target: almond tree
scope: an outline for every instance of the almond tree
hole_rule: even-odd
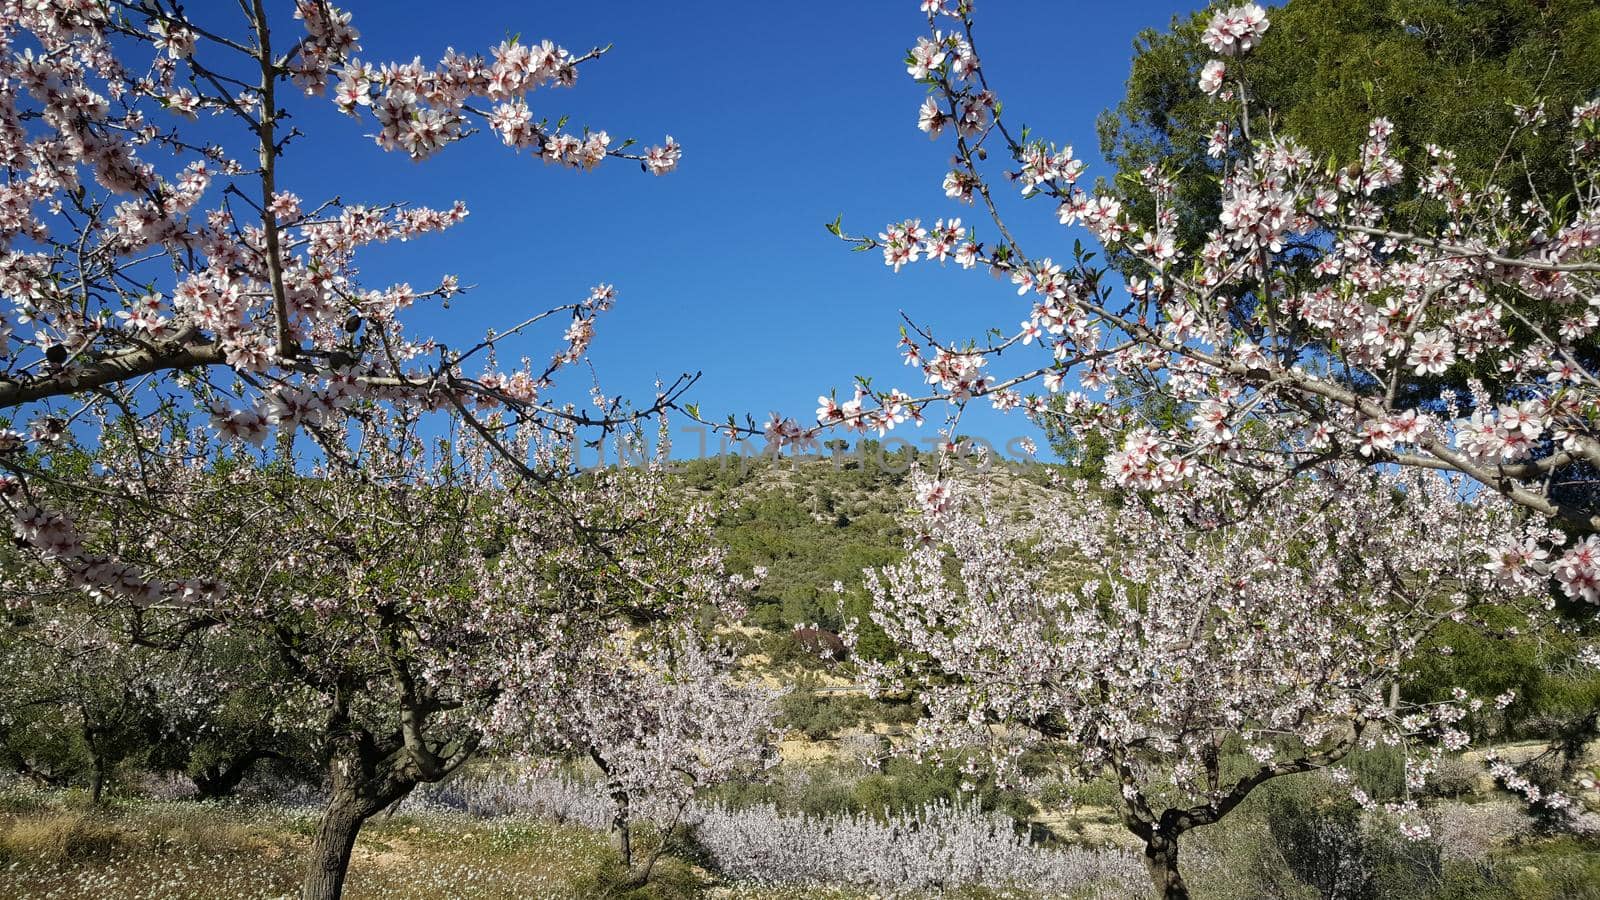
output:
[[[547,703],[544,714],[555,721],[547,741],[553,749],[586,753],[601,771],[605,790],[612,802],[612,834],[631,883],[644,885],[666,844],[665,839],[636,867],[631,832],[634,821],[648,818],[667,831],[679,823],[698,790],[737,779],[755,777],[777,763],[775,717],[781,692],[741,678],[734,671],[735,658],[688,622],[649,624],[638,634],[615,634],[597,649],[561,690],[557,703]]]
[[[906,361],[922,370],[928,389],[909,392],[859,383],[852,398],[823,397],[815,429],[773,417],[766,432],[777,443],[812,440],[821,427],[886,430],[948,402],[953,423],[973,400],[1027,413],[1042,425],[1118,448],[1104,461],[1112,485],[1146,491],[1196,490],[1219,470],[1235,470],[1261,491],[1301,492],[1335,462],[1456,474],[1552,527],[1531,537],[1484,548],[1498,568],[1544,579],[1572,601],[1564,612],[1588,620],[1600,596],[1600,433],[1594,337],[1600,314],[1600,100],[1557,111],[1536,103],[1514,109],[1519,123],[1503,136],[1506,157],[1533,131],[1555,131],[1567,145],[1571,193],[1511,202],[1524,192],[1458,175],[1449,148],[1427,147],[1424,159],[1398,159],[1390,150],[1391,122],[1373,120],[1355,160],[1315,159],[1253,98],[1249,51],[1273,38],[1266,10],[1250,3],[1214,11],[1202,39],[1216,57],[1196,63],[1195,91],[1214,97],[1218,114],[1209,149],[1217,172],[1150,168],[1089,192],[1079,185],[1086,166],[1066,147],[1014,126],[975,47],[973,5],[962,0],[920,2],[930,28],[906,57],[907,72],[928,90],[917,119],[922,132],[953,144],[952,166],[942,181],[947,199],[974,207],[991,237],[980,241],[975,224],[948,217],[891,224],[875,237],[847,235],[836,221],[830,229],[858,249],[879,251],[893,270],[928,259],[985,269],[1026,296],[1018,324],[977,341],[949,341],[913,319],[900,338]],[[1098,266],[1080,239],[1053,249],[1050,230],[1029,231],[1010,193],[1053,210],[1055,221],[1117,252],[1124,282]],[[1218,225],[1195,242],[1179,221],[1184,179],[1220,178]],[[924,486],[924,502],[943,503],[952,486],[939,480]],[[1502,782],[1534,799],[1541,791],[1501,770]],[[1132,217],[1132,196],[1148,197],[1149,221]],[[1589,646],[1579,660],[1600,667],[1600,652]],[[1409,204],[1393,189],[1410,179]]]
[[[133,644],[167,651],[212,628],[247,629],[268,642],[292,676],[280,699],[320,730],[335,789],[312,852],[306,896],[337,896],[359,823],[421,782],[447,777],[490,734],[499,686],[587,648],[624,605],[669,602],[636,599],[647,579],[632,556],[647,529],[684,523],[620,476],[577,484],[561,448],[671,406],[692,377],[665,386],[641,409],[597,393],[589,408],[549,401],[559,370],[584,360],[597,316],[615,301],[609,284],[555,308],[527,310],[469,347],[452,348],[402,328],[405,310],[420,302],[453,300],[462,288],[453,274],[421,286],[361,284],[357,267],[363,246],[415,239],[462,222],[466,205],[437,210],[350,196],[301,197],[282,181],[281,160],[301,143],[293,109],[321,94],[370,129],[377,147],[422,161],[480,130],[551,165],[585,170],[622,157],[659,176],[678,164],[675,141],[637,152],[600,130],[564,131],[566,118],[533,110],[535,90],[569,86],[606,48],[574,54],[549,42],[504,41],[486,55],[448,51],[438,64],[363,62],[352,16],[322,0],[187,6],[179,0],[10,2],[0,4],[0,163],[8,169],[0,231],[0,285],[14,308],[0,312],[0,411],[0,495],[19,545],[102,611],[115,611]],[[495,362],[515,338],[549,325],[562,333],[556,352],[503,369]],[[511,595],[497,547],[522,541],[541,579]],[[586,607],[555,609],[549,585],[562,576],[599,586]],[[82,442],[101,470],[67,476],[58,449]],[[434,427],[466,440],[429,455],[419,435]],[[181,419],[194,408],[210,415],[210,433],[195,433]],[[243,451],[278,433],[273,460]],[[449,410],[457,424],[423,426],[423,414]]]
[[[420,300],[447,300],[461,290],[453,276],[427,288],[362,286],[355,280],[354,255],[364,245],[413,238],[460,223],[467,208],[411,209],[397,203],[359,204],[341,197],[300,198],[278,182],[278,163],[304,136],[290,124],[296,98],[323,96],[373,129],[377,147],[423,161],[480,128],[548,163],[589,170],[608,158],[630,158],[657,175],[673,169],[680,153],[673,142],[634,154],[599,130],[568,134],[529,107],[534,91],[574,85],[581,67],[605,54],[605,47],[575,55],[551,43],[506,40],[486,56],[450,50],[438,64],[363,62],[352,16],[321,0],[256,1],[193,13],[179,0],[85,0],[62,3],[7,2],[0,10],[0,73],[8,87],[0,104],[0,153],[8,172],[0,277],[16,308],[5,317],[0,408],[120,385],[144,375],[189,370],[223,375],[214,388],[219,417],[250,433],[267,420],[308,414],[335,381],[390,395],[467,395],[536,409],[541,385],[537,370],[518,383],[468,376],[464,366],[485,348],[454,352],[400,332],[399,315]],[[562,308],[573,321],[575,353],[581,353],[596,305],[577,303]],[[201,137],[184,137],[200,114],[220,120]],[[226,389],[231,370],[250,376],[242,396]],[[497,341],[527,325],[497,332]]]
[[[4,628],[0,636],[0,760],[23,775],[61,788],[81,777],[95,803],[123,761],[148,769],[187,774],[201,798],[228,796],[263,760],[303,769],[309,759],[306,732],[276,720],[278,693],[271,687],[284,680],[275,658],[247,633],[210,629],[168,635],[158,643],[145,636],[131,641],[122,612],[76,602],[53,568],[6,561]],[[37,586],[46,591],[30,597]]]
[[[886,430],[946,400],[958,411],[974,399],[1115,442],[1106,469],[1117,484],[1152,490],[1184,484],[1207,464],[1265,465],[1290,474],[1335,459],[1458,472],[1573,535],[1551,543],[1552,560],[1538,563],[1570,597],[1600,603],[1599,389],[1593,340],[1600,314],[1600,100],[1569,110],[1521,109],[1520,125],[1504,136],[1508,156],[1528,131],[1559,128],[1569,137],[1571,194],[1511,204],[1505,187],[1458,178],[1448,148],[1430,147],[1427,159],[1398,160],[1389,152],[1390,123],[1374,120],[1356,160],[1316,160],[1251,99],[1249,51],[1273,37],[1265,10],[1252,3],[1216,11],[1203,39],[1216,56],[1195,71],[1196,89],[1217,99],[1213,155],[1222,159],[1220,224],[1197,243],[1184,242],[1172,198],[1176,183],[1216,174],[1151,169],[1092,193],[1079,185],[1086,166],[1066,147],[1016,127],[975,47],[973,7],[964,0],[923,0],[929,31],[906,56],[908,74],[926,90],[917,125],[954,152],[942,186],[951,202],[973,206],[993,236],[980,241],[977,224],[949,216],[891,224],[875,237],[846,235],[837,222],[830,227],[857,248],[879,250],[892,269],[928,260],[984,269],[1016,286],[1021,324],[979,341],[948,340],[915,321],[901,336],[906,361],[921,369],[929,389],[904,391],[860,384],[851,398],[823,397],[818,425]],[[1072,235],[1024,229],[1029,217],[1011,215],[1013,191],[1056,222],[1126,256],[1130,278],[1118,283]],[[1443,224],[1430,233],[1414,233],[1388,191],[1409,178]],[[817,429],[774,417],[766,433],[780,443],[813,439]],[[1134,221],[1123,198],[1134,192],[1154,198],[1152,221]],[[1150,410],[1177,411],[1176,423],[1146,415]]]
[[[283,679],[270,686],[279,722],[312,733],[332,790],[309,852],[304,897],[338,897],[355,837],[366,819],[407,796],[416,785],[447,779],[484,747],[534,751],[568,739],[561,704],[585,703],[609,670],[606,656],[625,633],[643,622],[667,628],[708,607],[733,615],[748,580],[725,572],[720,551],[709,545],[708,512],[670,487],[663,461],[577,474],[566,444],[530,440],[496,447],[464,423],[435,439],[425,438],[425,416],[398,417],[383,405],[348,410],[328,448],[343,448],[344,458],[262,461],[241,444],[220,455],[205,433],[144,423],[104,428],[94,477],[33,487],[39,503],[18,518],[22,548],[59,583],[80,588],[62,607],[87,609],[119,626],[124,642],[177,653],[185,642],[222,629],[266,647]],[[704,737],[731,740],[750,719],[703,707],[728,693],[685,702],[669,689],[641,689],[588,705],[594,735],[619,733],[605,716],[628,716],[631,724],[666,715],[681,736],[654,746],[654,760],[708,779],[736,760],[703,761]],[[703,668],[662,669],[662,678],[709,679]],[[689,703],[690,708],[639,710],[630,704]],[[694,724],[678,720],[691,709],[700,715]],[[85,511],[81,527],[68,515]]]
[[[672,140],[637,153],[602,130],[564,131],[565,116],[533,112],[540,91],[569,87],[607,48],[574,53],[548,42],[503,41],[486,55],[449,50],[437,64],[363,62],[352,16],[322,0],[249,0],[240,4],[186,4],[178,0],[79,0],[41,3],[10,0],[0,4],[0,158],[6,172],[0,221],[0,287],[10,304],[0,315],[0,445],[0,491],[10,498],[36,471],[28,453],[111,414],[143,414],[162,407],[205,410],[217,435],[262,444],[275,429],[283,440],[318,431],[358,400],[453,411],[496,442],[523,428],[566,435],[587,427],[604,432],[626,420],[619,401],[583,409],[548,401],[556,372],[583,359],[597,318],[616,297],[609,284],[551,309],[527,309],[470,346],[453,348],[402,328],[407,309],[424,302],[450,303],[463,290],[455,274],[433,275],[425,286],[363,284],[358,277],[360,250],[371,245],[412,240],[462,223],[468,208],[423,209],[385,198],[300,196],[282,179],[281,160],[304,144],[296,108],[330,101],[370,131],[377,148],[424,161],[478,130],[551,165],[588,171],[608,159],[628,159],[658,176],[675,168],[680,150]],[[563,333],[556,353],[500,370],[495,353],[542,324]],[[686,376],[633,415],[668,407],[692,379]]]
[[[1116,501],[1078,490],[1037,490],[1021,513],[991,506],[983,495],[934,494],[904,562],[868,574],[875,621],[905,651],[894,663],[861,663],[875,692],[914,690],[927,708],[908,753],[987,746],[966,764],[1013,776],[1020,755],[1038,750],[1065,775],[1114,778],[1120,785],[1122,823],[1140,840],[1153,883],[1164,898],[1189,896],[1179,865],[1180,836],[1221,820],[1264,781],[1323,768],[1342,781],[1336,763],[1357,747],[1396,746],[1406,753],[1406,796],[1384,805],[1410,837],[1427,836],[1411,796],[1444,754],[1468,744],[1464,721],[1484,703],[1458,690],[1455,701],[1425,704],[1402,701],[1399,686],[1433,628],[1446,620],[1473,622],[1484,604],[1525,610],[1527,628],[1542,623],[1547,599],[1541,579],[1498,552],[1502,547],[1531,548],[1551,538],[1548,526],[1521,523],[1513,505],[1456,477],[1416,469],[1382,475],[1345,464],[1320,467],[1316,476],[1269,491],[1270,473],[1239,484],[1202,470],[1186,490]],[[1571,803],[1556,793],[1540,800],[1555,809]],[[1377,802],[1353,788],[1354,799],[1372,809]]]
[[[92,616],[44,604],[37,610],[9,609],[0,638],[0,728],[5,732],[5,756],[20,772],[50,784],[65,785],[81,773],[91,803],[100,804],[105,786],[121,762],[158,742],[186,709],[211,707],[219,697],[213,673],[183,655],[132,646]]]

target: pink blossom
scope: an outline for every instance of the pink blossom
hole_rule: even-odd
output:
[[[1252,49],[1266,32],[1269,26],[1265,11],[1261,6],[1251,3],[1217,12],[1202,35],[1203,42],[1214,52],[1226,55],[1242,54]]]

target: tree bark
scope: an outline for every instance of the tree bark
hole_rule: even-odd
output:
[[[612,795],[615,805],[612,822],[613,841],[615,848],[621,857],[624,868],[631,873],[633,867],[628,793],[618,792]]]
[[[352,790],[336,788],[319,822],[318,829],[308,855],[308,863],[302,886],[302,900],[338,900],[342,893],[355,840],[364,822],[380,809],[383,805]]]
[[[1178,868],[1178,837],[1158,830],[1147,839],[1144,853],[1146,865],[1158,894],[1164,900],[1189,900],[1190,894]]]
[[[140,348],[81,363],[75,363],[65,370],[24,381],[0,380],[0,409],[7,409],[37,400],[80,392],[158,372],[219,364],[225,360],[219,343],[171,344],[153,349]]]
[[[92,769],[89,787],[91,804],[97,806],[101,803],[104,785],[106,768],[104,758],[98,754],[94,754],[92,761]]]
[[[428,740],[425,727],[430,713],[456,708],[459,704],[446,704],[418,691],[397,648],[391,660],[400,691],[400,728],[377,738],[364,727],[351,721],[349,708],[354,689],[348,680],[335,681],[326,733],[331,794],[310,851],[301,891],[302,900],[337,900],[341,896],[355,840],[364,823],[385,808],[400,802],[420,783],[435,783],[452,776],[476,751],[479,739],[474,733],[454,740]],[[265,48],[266,34],[262,0],[254,0],[258,37]]]
[[[632,853],[630,819],[629,796],[627,791],[613,786],[610,795],[614,804],[611,826],[611,834],[613,846],[620,855],[624,868],[632,875]],[[602,773],[609,778],[612,768],[598,750],[590,748],[590,756]]]

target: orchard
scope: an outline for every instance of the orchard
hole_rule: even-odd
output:
[[[1582,3],[1253,3],[1171,8],[1137,35],[1125,95],[1098,99],[1028,53],[1073,53],[1068,16],[1051,8],[1053,37],[1001,3],[904,2],[904,58],[884,57],[872,9],[781,74],[741,47],[692,52],[748,11],[647,13],[640,23],[538,11],[573,35],[601,24],[647,40],[561,45],[469,11],[302,0],[3,0],[0,35],[0,502],[12,536],[0,555],[0,888],[6,896],[1153,897],[1592,897],[1600,866],[1600,12]],[[770,110],[745,78],[695,75],[699,65],[822,84],[772,84],[804,133],[752,151]],[[683,116],[682,135],[639,142],[572,118],[592,107]],[[858,117],[858,153],[827,147],[814,103]],[[830,309],[845,282],[856,295],[813,336],[791,318],[791,299]],[[858,231],[862,211],[905,204],[900,185],[928,195],[916,212]],[[844,213],[794,239],[787,222],[819,201]],[[803,197],[766,190],[792,163],[806,169]],[[863,56],[882,85],[833,90]],[[464,51],[434,43],[503,30],[504,38]],[[1096,124],[1060,110],[1109,105]],[[760,59],[792,56],[786,35]]]

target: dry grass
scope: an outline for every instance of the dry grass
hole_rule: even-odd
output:
[[[181,803],[128,803],[97,811],[57,805],[20,812],[0,812],[0,895],[9,898],[275,898],[294,894],[314,818],[311,811],[258,806]],[[485,822],[441,814],[374,821],[364,830],[353,853],[347,896],[353,898],[439,897],[484,898],[565,898],[578,896],[569,886],[573,878],[598,867],[608,854],[604,837],[584,829],[512,820]]]
[[[70,806],[58,797],[40,803],[0,802],[0,897],[16,900],[115,898],[119,900],[265,900],[296,895],[302,861],[314,823],[314,811],[270,806],[184,802],[123,802],[98,811]],[[353,854],[346,895],[353,900],[388,898],[578,899],[592,896],[595,877],[614,858],[603,835],[584,828],[523,819],[476,820],[450,813],[431,812],[373,820],[362,832]],[[712,888],[705,896],[744,900],[868,900],[873,894],[845,889],[737,886]],[[700,896],[699,891],[650,890],[637,896],[663,900]],[[1000,897],[979,892],[959,896]]]
[[[81,810],[37,811],[0,821],[0,859],[8,862],[28,860],[53,863],[109,857],[129,847],[132,835],[101,815]]]

